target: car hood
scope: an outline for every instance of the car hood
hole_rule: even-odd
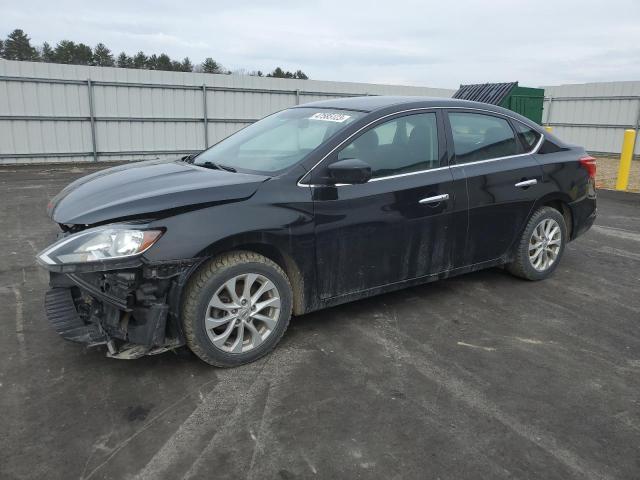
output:
[[[123,165],[103,170],[81,178],[73,182],[63,189],[48,205],[49,216],[58,223],[67,224],[93,224],[186,208],[199,208],[217,203],[223,203],[245,199],[253,195],[261,183],[270,177],[250,174],[236,173],[199,167],[180,161],[162,161],[154,160]]]

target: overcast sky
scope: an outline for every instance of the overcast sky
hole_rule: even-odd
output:
[[[0,35],[4,36],[16,27],[25,30],[36,45],[46,41],[53,45],[63,38],[94,45],[102,41],[116,54],[122,51],[133,54],[140,50],[148,54],[165,52],[175,58],[189,57],[196,64],[209,55],[228,68],[269,71],[278,65],[286,69],[301,69],[313,79],[399,84],[455,88],[461,83],[519,80],[521,85],[535,86],[596,81],[640,80],[640,0],[557,0],[553,2],[522,0],[358,1],[271,0],[255,1],[119,1],[29,0],[21,2],[0,0]]]

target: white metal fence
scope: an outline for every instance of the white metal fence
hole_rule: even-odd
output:
[[[278,79],[232,75],[217,75],[79,66],[0,60],[0,163],[36,163],[80,161],[129,160],[172,157],[201,150],[265,115],[294,105],[322,99],[362,95],[419,95],[450,97],[456,90],[325,81]],[[619,154],[624,130],[630,128],[638,130],[640,119],[640,81],[565,85],[545,87],[543,123],[552,126],[555,134],[567,141],[585,146],[589,152]],[[640,141],[636,141],[635,153],[640,155]]]
[[[550,86],[545,87],[545,99],[543,117],[543,124],[552,126],[554,134],[569,142],[585,146],[587,150],[593,153],[605,153],[620,154],[624,129],[635,129],[637,137],[640,120],[640,81],[629,81],[627,82],[611,82]],[[635,154],[640,154],[640,141],[636,141]]]
[[[354,83],[280,79],[230,75],[219,75],[78,66],[0,60],[0,163],[32,163],[78,161],[123,160],[170,157],[201,150],[260,118],[274,112],[294,105],[322,99],[363,95],[421,95],[450,97],[454,90]]]

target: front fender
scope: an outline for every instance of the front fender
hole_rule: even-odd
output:
[[[163,226],[166,230],[162,238],[145,253],[145,261],[152,263],[191,259],[210,258],[222,252],[237,249],[251,249],[282,263],[293,265],[299,274],[290,279],[294,289],[303,288],[301,298],[315,299],[315,246],[313,205],[309,189],[274,181],[264,183],[253,197],[242,202],[220,205],[192,211],[152,222],[151,226]],[[296,311],[302,314],[303,306],[294,306]]]

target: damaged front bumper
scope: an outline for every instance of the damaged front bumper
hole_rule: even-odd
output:
[[[159,265],[143,264],[137,267],[111,271],[72,273],[50,272],[50,288],[45,297],[45,309],[48,320],[63,338],[89,346],[106,345],[108,349],[108,356],[123,359],[131,359],[164,352],[185,344],[179,321],[179,308],[181,291],[190,273],[198,261],[183,262],[171,262]]]

